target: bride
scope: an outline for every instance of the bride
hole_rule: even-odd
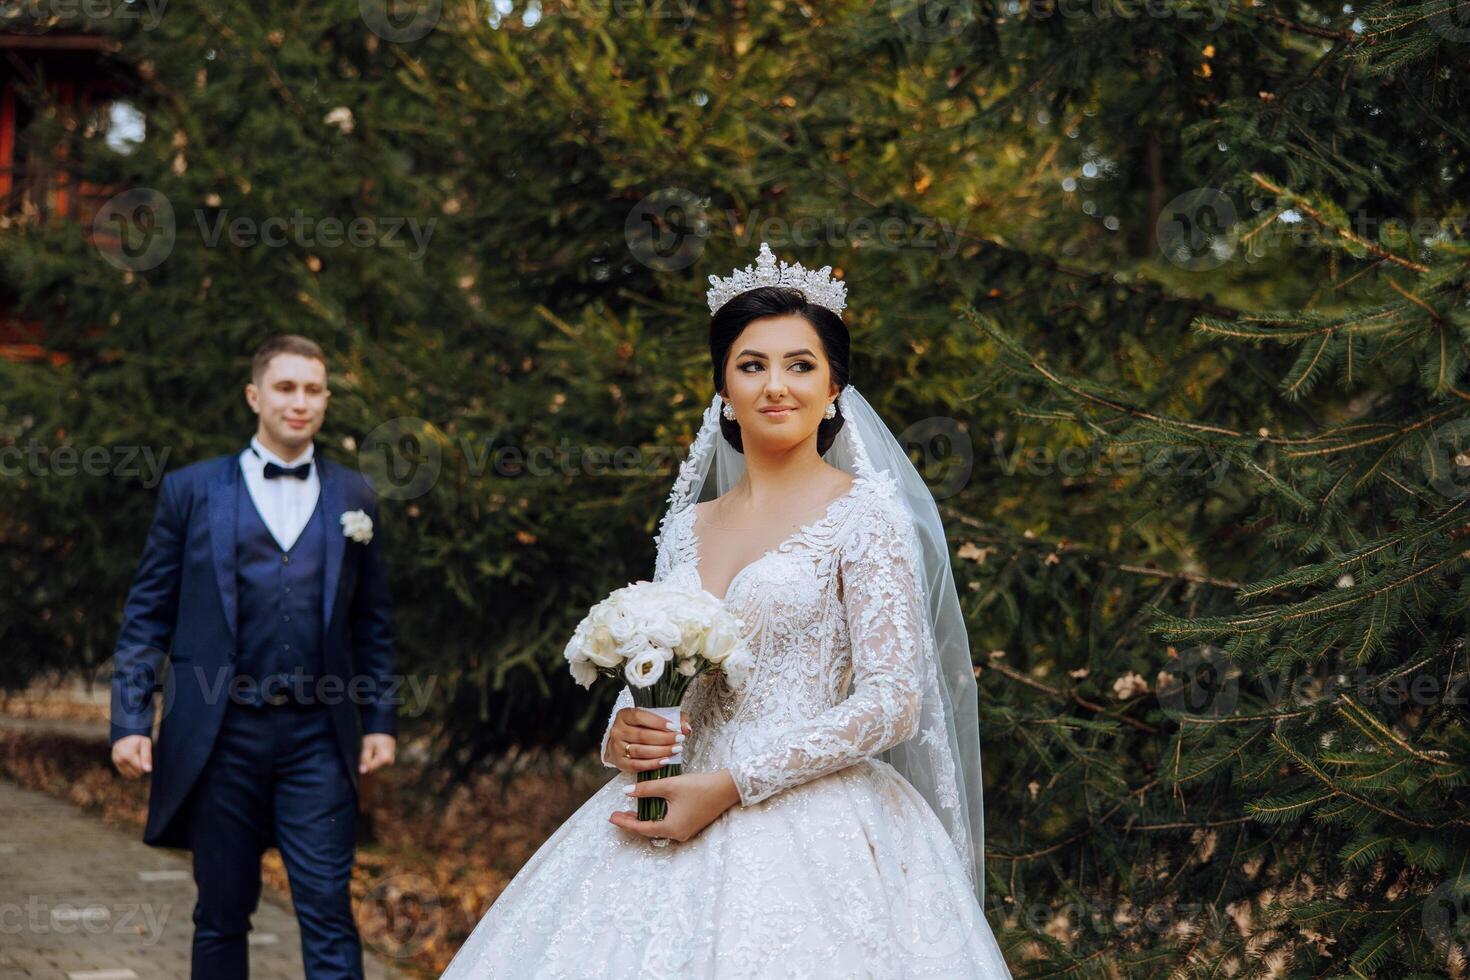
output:
[[[546,840],[485,914],[442,975],[447,980],[609,977],[1009,978],[1009,973],[983,913],[983,846],[976,687],[942,525],[928,489],[879,417],[848,381],[849,335],[841,317],[847,286],[821,271],[780,263],[763,242],[756,266],[710,282],[710,345],[716,393],[676,481],[658,532],[654,580],[678,579],[716,595],[738,616],[755,663],[745,686],[733,691],[720,673],[701,674],[686,693],[682,731],[633,705],[630,690],[622,690],[603,740],[602,761],[621,771]],[[642,795],[669,801],[665,820],[639,821],[635,806]],[[682,762],[681,775],[638,783],[636,773]]]

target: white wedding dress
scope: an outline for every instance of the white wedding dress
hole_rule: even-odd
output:
[[[742,799],[692,839],[661,847],[608,821],[613,811],[637,809],[621,790],[636,778],[622,771],[572,815],[525,864],[477,925],[442,976],[448,980],[559,978],[987,978],[1010,977],[955,844],[923,796],[876,753],[910,736],[915,727],[922,608],[907,517],[886,470],[856,480],[823,514],[737,573],[724,600],[741,619],[756,664],[747,687],[733,692],[720,674],[702,675],[690,686],[684,705],[692,730],[684,749],[684,772],[730,770]],[[680,578],[700,588],[693,506],[674,512],[659,536],[654,579]],[[613,712],[633,703],[625,687]]]

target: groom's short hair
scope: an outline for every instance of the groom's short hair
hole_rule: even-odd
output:
[[[326,366],[326,359],[322,348],[312,340],[301,335],[284,334],[269,337],[256,351],[252,359],[251,380],[258,384],[262,378],[272,358],[285,352],[319,360]]]

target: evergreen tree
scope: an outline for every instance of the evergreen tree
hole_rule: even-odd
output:
[[[1086,627],[1067,651],[1020,642],[993,656],[987,675],[989,742],[1015,736],[1033,751],[1001,754],[998,786],[1028,786],[1030,800],[1001,793],[991,872],[1024,926],[1042,927],[1033,947],[1042,971],[1322,976],[1463,975],[1470,932],[1466,782],[1465,443],[1466,240],[1466,44],[1453,4],[1379,5],[1367,11],[1301,2],[1267,11],[1230,8],[1220,28],[1200,33],[1188,19],[1204,5],[1168,5],[1169,15],[1123,24],[1104,17],[1052,18],[997,48],[984,36],[953,62],[987,65],[973,84],[1004,89],[1017,123],[1041,112],[1076,123],[1078,140],[1117,169],[1087,193],[1099,213],[1146,214],[1112,264],[1114,295],[1148,280],[1168,290],[1160,309],[1189,311],[1193,333],[1165,357],[1145,338],[1152,322],[1107,318],[1117,365],[1098,371],[1061,364],[1060,339],[1003,301],[981,298],[967,314],[1020,386],[1017,413],[1095,446],[1123,477],[1082,487],[1069,506],[1043,508],[1056,530],[1046,547],[1000,544],[995,591],[1019,577],[1040,589],[1087,585]],[[1143,536],[1157,536],[1178,556],[1157,570],[1125,559]],[[1098,526],[1089,512],[1110,509],[1120,493],[1127,505],[1117,522]]]
[[[784,3],[445,5],[417,28],[371,3],[225,3],[167,10],[155,28],[110,22],[149,129],[141,145],[122,154],[31,92],[38,108],[26,140],[59,148],[78,178],[172,208],[174,236],[156,266],[133,199],[121,250],[82,226],[14,221],[0,232],[0,282],[66,365],[0,363],[0,435],[8,446],[169,448],[168,467],[239,447],[254,424],[240,397],[250,350],[270,331],[307,332],[335,354],[325,451],[374,473],[383,492],[405,666],[427,682],[440,762],[467,767],[515,746],[595,744],[607,709],[570,684],[559,651],[578,615],[610,588],[649,574],[657,516],[708,393],[705,279],[750,262],[761,241],[810,267],[831,263],[849,283],[855,382],[915,447],[945,512],[980,671],[992,912],[1018,974],[1400,975],[1463,972],[1470,889],[1464,819],[1463,404],[1466,33],[1453,0],[1352,10],[1324,2],[1255,7],[1197,0],[1138,5]],[[0,480],[3,564],[17,586],[0,595],[0,680],[13,684],[47,668],[95,670],[106,658],[154,498],[143,475],[67,476],[50,463]],[[329,245],[325,219],[366,219],[373,243]],[[236,218],[244,231],[289,223],[281,245],[228,232]]]

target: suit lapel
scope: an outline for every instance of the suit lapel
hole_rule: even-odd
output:
[[[229,456],[221,473],[209,484],[209,525],[216,579],[232,641],[238,639],[236,534],[238,494],[241,490],[240,465],[237,456]]]
[[[346,537],[341,531],[340,517],[345,508],[343,480],[335,465],[328,460],[319,458],[318,469],[321,497],[321,512],[325,545],[325,559],[323,589],[322,626],[324,633],[329,630],[344,556]]]

